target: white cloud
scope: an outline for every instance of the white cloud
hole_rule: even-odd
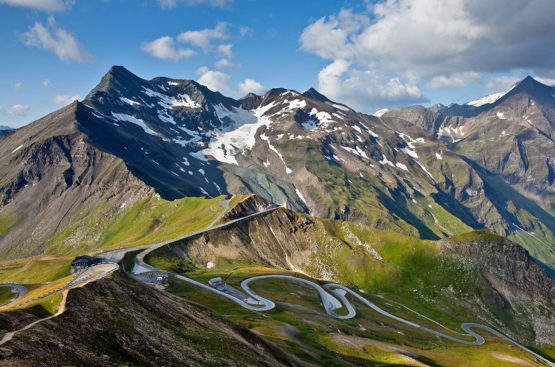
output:
[[[8,114],[11,115],[22,116],[26,115],[30,107],[28,105],[14,104],[16,105],[12,105],[7,111]]]
[[[18,82],[14,84],[14,88],[17,90],[18,90],[22,89],[23,85],[23,83],[22,82]]]
[[[247,26],[240,26],[239,29],[240,34],[242,37],[246,37],[246,36],[250,37],[254,34],[253,29]]]
[[[522,77],[506,75],[508,76],[504,76],[494,77],[489,80],[486,86],[487,89],[495,92],[499,92],[506,91],[521,80],[524,78]]]
[[[463,88],[471,82],[481,83],[483,77],[481,73],[477,72],[456,72],[449,75],[439,75],[432,78],[427,84],[427,88],[434,89],[438,89],[445,88],[452,89]]]
[[[42,83],[42,84],[44,87],[48,87],[51,83],[52,82],[48,79],[45,79]]]
[[[211,45],[211,40],[224,40],[230,37],[227,33],[227,23],[223,22],[219,22],[214,28],[210,29],[206,29],[195,31],[188,31],[184,32],[177,36],[177,40],[180,42],[187,43],[204,49],[208,49]]]
[[[536,80],[540,82],[549,86],[555,86],[555,78],[536,77],[535,77]]]
[[[92,57],[78,42],[76,38],[70,33],[64,29],[57,27],[54,18],[50,16],[47,27],[41,23],[37,22],[30,28],[28,32],[22,34],[23,40],[26,45],[36,47],[48,51],[54,52],[61,60],[65,61],[72,60],[84,63],[85,62],[91,61]]]
[[[242,81],[244,82],[239,83],[238,90],[241,96],[245,96],[249,93],[262,94],[265,92],[266,88],[263,87],[260,83],[253,79],[247,78]]]
[[[344,9],[338,14],[316,20],[305,29],[299,39],[301,49],[329,60],[345,59],[364,69],[401,75],[413,82],[439,77],[430,86],[446,85],[450,87],[463,84],[464,80],[470,81],[474,78],[448,78],[455,73],[474,72],[480,73],[493,72],[505,72],[527,68],[536,72],[551,68],[555,61],[555,23],[553,19],[553,0],[490,0],[486,1],[472,0],[386,0],[367,7],[369,11],[358,15]]]
[[[74,4],[74,0],[0,0],[0,4],[3,4],[20,7],[24,7],[38,10],[52,12],[63,11],[70,8]]]
[[[200,84],[204,85],[213,91],[224,91],[229,89],[230,76],[222,72],[210,70],[206,67],[202,67],[197,70],[197,74],[200,74],[198,81]]]
[[[412,103],[427,102],[427,99],[416,85],[409,83],[404,83],[397,77],[391,76],[378,72],[353,68],[350,62],[341,59],[333,62],[320,71],[318,75],[318,87],[319,91],[330,98],[347,104],[357,109],[367,112],[386,106],[399,106],[408,103]]]
[[[230,68],[234,68],[238,69],[242,66],[240,64],[236,64],[232,63],[227,59],[225,58],[223,58],[219,60],[213,65],[217,68],[223,68],[225,67]]]
[[[157,58],[162,59],[176,60],[193,56],[196,52],[194,50],[188,49],[175,48],[173,38],[168,36],[164,36],[150,42],[143,42],[141,45],[141,50]]]
[[[232,50],[231,49],[233,45],[231,44],[223,44],[217,46],[217,52],[221,53],[222,54],[228,58],[232,58],[233,56]]]
[[[208,5],[214,7],[224,8],[233,3],[233,0],[157,0],[157,1],[161,8],[166,9],[171,9],[177,7],[178,4],[183,4],[188,6],[199,5]]]
[[[53,99],[54,103],[63,105],[67,105],[71,103],[76,100],[78,100],[81,98],[77,95],[56,95]]]

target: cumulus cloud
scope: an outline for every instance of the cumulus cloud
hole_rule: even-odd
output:
[[[232,58],[233,57],[233,53],[231,49],[233,45],[231,44],[223,44],[217,46],[217,52],[222,54],[228,58]]]
[[[213,91],[224,91],[229,89],[230,77],[229,75],[219,71],[210,70],[206,67],[202,67],[197,70],[197,72],[200,76],[198,80],[200,84],[204,85]]]
[[[499,92],[504,91],[510,88],[524,78],[520,77],[507,75],[505,76],[494,77],[489,80],[486,86],[487,89],[492,91]]]
[[[188,31],[184,32],[177,36],[177,41],[184,43],[188,43],[192,45],[206,49],[210,48],[212,40],[224,40],[230,37],[227,32],[227,23],[223,22],[219,22],[214,28],[209,29],[205,29],[193,31]]]
[[[47,26],[37,21],[27,32],[22,34],[22,39],[26,45],[34,47],[55,53],[61,60],[66,61],[72,60],[83,63],[88,62],[92,60],[92,56],[80,45],[75,36],[64,29],[57,26],[53,17],[49,17]]]
[[[161,59],[177,60],[193,56],[196,52],[190,49],[177,48],[176,49],[174,39],[168,36],[164,36],[150,42],[143,42],[141,45],[141,50],[149,54],[154,57]]]
[[[542,83],[547,85],[550,86],[555,86],[555,78],[536,77],[535,77],[535,79]]]
[[[48,87],[51,83],[52,82],[48,79],[45,79],[42,83],[43,87]]]
[[[12,105],[7,111],[8,115],[22,116],[26,115],[28,111],[30,108],[31,107],[27,105],[15,104],[16,105]]]
[[[178,4],[183,4],[188,6],[199,5],[208,5],[212,7],[224,8],[228,6],[233,3],[233,0],[157,0],[157,1],[161,8],[166,9],[170,9],[174,8],[178,6]]]
[[[242,81],[244,82],[239,83],[238,89],[239,93],[243,96],[248,94],[249,93],[259,94],[259,95],[264,93],[266,89],[260,83],[253,79],[247,78]]]
[[[368,112],[377,108],[381,108],[385,106],[400,106],[409,103],[414,103],[429,102],[416,85],[409,83],[405,83],[397,77],[385,75],[385,74],[372,71],[353,68],[350,62],[341,59],[333,62],[320,71],[318,75],[318,88],[320,92],[332,99],[346,103],[355,108],[361,110]]]
[[[475,82],[480,83],[483,77],[481,73],[477,72],[459,72],[448,75],[439,75],[434,77],[428,82],[426,86],[431,89],[452,89],[463,88],[469,84],[469,82]]]
[[[219,60],[213,65],[217,68],[225,68],[223,67],[230,68],[234,68],[238,69],[242,66],[240,64],[236,64],[232,63],[227,59],[225,58],[223,58]]]
[[[14,88],[17,90],[19,90],[23,88],[23,84],[22,82],[18,82],[14,84]]]
[[[67,105],[73,102],[74,101],[78,100],[81,98],[77,95],[56,95],[53,99],[54,103],[62,105]]]
[[[74,0],[0,0],[0,4],[4,4],[13,6],[29,8],[44,11],[52,12],[63,11],[70,8],[74,4]]]
[[[318,19],[304,29],[299,39],[301,49],[332,61],[341,59],[348,60],[362,69],[402,75],[413,83],[422,80],[428,81],[431,87],[457,87],[479,78],[466,73],[504,72],[526,69],[538,72],[552,67],[555,61],[555,23],[553,19],[553,0],[492,0],[488,1],[472,0],[387,0],[369,6],[367,12],[356,14],[348,10],[343,10],[337,14]]]

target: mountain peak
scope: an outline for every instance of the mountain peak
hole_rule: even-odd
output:
[[[320,93],[315,89],[313,88],[311,88],[309,89],[303,93],[304,96],[323,102],[329,101],[329,99],[325,96]]]
[[[534,90],[538,88],[542,88],[549,87],[544,84],[538,81],[529,75],[522,80],[517,84],[516,88],[520,89],[521,90]]]
[[[136,78],[141,79],[123,66],[115,65],[110,68],[110,69],[107,73],[103,78],[104,79],[113,79],[124,80],[130,78]]]

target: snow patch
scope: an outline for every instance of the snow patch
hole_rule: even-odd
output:
[[[245,110],[241,107],[232,107],[231,111],[221,104],[213,106],[219,119],[223,122],[226,121],[231,121],[231,125],[225,128],[215,131],[208,147],[202,151],[206,155],[210,155],[221,162],[238,165],[235,156],[254,146],[256,142],[255,136],[258,129],[263,126],[269,126],[272,122],[269,118],[262,115],[274,106],[274,101],[253,111]]]
[[[375,133],[361,122],[358,123],[373,137],[377,139],[380,138],[378,137],[380,136]]]
[[[306,122],[301,124],[305,129],[309,131],[313,131],[318,127],[317,122],[311,119],[312,120],[310,120]]]
[[[312,108],[309,114],[316,117],[322,125],[323,127],[327,127],[329,123],[331,123],[335,122],[330,114],[324,111],[319,112],[316,108]]]
[[[405,148],[401,148],[401,151],[410,156],[416,159],[418,158],[418,154],[413,150],[403,147]]]
[[[305,205],[307,209],[308,208],[310,208],[309,207],[305,199],[301,193],[298,189],[299,188],[295,188],[296,193],[297,195]],[[309,209],[309,214],[312,215],[312,213]]]
[[[19,145],[19,146],[15,148],[12,152],[13,153],[17,152],[19,150],[23,147],[23,145]]]
[[[335,103],[334,103],[327,101],[325,103],[343,111],[349,111],[351,110],[347,107],[346,106]]]
[[[381,160],[378,162],[382,165],[387,165],[385,164],[392,166],[390,167],[394,167],[394,164],[386,158],[385,154],[382,154],[382,160]]]
[[[515,83],[509,90],[508,90],[504,92],[492,93],[494,94],[487,95],[479,99],[471,101],[466,103],[466,105],[470,105],[475,107],[479,107],[486,104],[491,104],[495,102],[501,98],[506,94],[512,90],[516,85]]]
[[[285,170],[287,174],[291,174],[292,172],[292,170],[291,169],[287,167],[286,163],[281,153],[270,143],[269,139],[264,139],[268,141],[267,142],[269,146],[269,148],[277,154],[283,163],[285,167]]]
[[[359,147],[357,146],[355,147],[356,149],[351,148],[346,146],[340,145],[341,148],[345,150],[362,158],[367,158],[368,160],[368,157],[364,151]]]
[[[208,162],[208,160],[205,155],[204,152],[205,151],[198,151],[196,152],[189,152],[189,156],[190,154],[192,157],[205,162]]]
[[[503,119],[501,120],[506,119],[503,112],[497,112],[496,116],[498,117],[496,118]]]
[[[435,181],[435,179],[431,173],[427,170],[425,166],[421,164],[418,160],[414,159],[413,159],[421,168],[424,172],[428,174],[431,179]]]
[[[448,136],[452,139],[452,143],[455,143],[461,141],[462,139],[453,137],[453,134],[457,134],[462,137],[462,136],[464,136],[463,128],[465,127],[461,126],[456,128],[454,128],[451,126],[446,126],[448,127],[443,127],[438,130],[437,136],[438,140],[441,136]]]
[[[435,155],[438,160],[442,160],[442,155],[441,154],[436,152]]]
[[[149,128],[142,119],[135,118],[135,117],[130,115],[117,113],[112,112],[112,115],[116,120],[121,121],[127,121],[135,124],[139,126],[146,132],[149,134],[153,135],[157,135],[154,131]]]
[[[382,117],[385,113],[389,111],[388,107],[383,109],[377,110],[378,111],[374,112],[373,116],[378,117]]]
[[[133,100],[129,99],[125,97],[120,97],[120,100],[123,102],[128,104],[132,106],[135,105],[140,105],[140,103]]]
[[[396,161],[395,166],[403,170],[408,171],[408,170],[407,166],[401,163],[397,162]]]

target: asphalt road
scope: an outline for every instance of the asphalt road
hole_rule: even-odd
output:
[[[11,287],[11,292],[17,294],[17,296],[6,303],[7,304],[0,305],[0,308],[7,307],[14,303],[15,303],[25,296],[27,293],[27,289],[23,286],[19,284],[15,283],[0,283],[0,287]]]

